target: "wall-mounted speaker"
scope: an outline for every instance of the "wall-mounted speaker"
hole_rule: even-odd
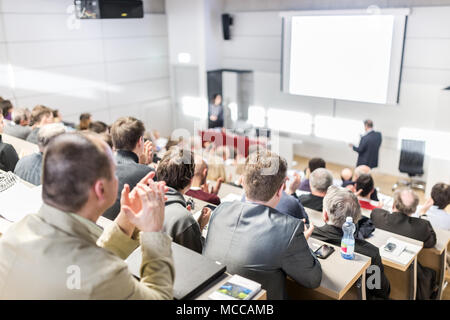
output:
[[[233,24],[233,19],[230,14],[222,14],[222,24],[223,36],[224,40],[229,40],[231,39],[230,26],[234,25]]]

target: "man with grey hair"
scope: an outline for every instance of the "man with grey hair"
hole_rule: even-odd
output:
[[[46,147],[51,139],[63,133],[65,133],[65,129],[63,125],[59,123],[49,124],[44,126],[39,130],[38,137],[38,142],[39,152],[26,156],[19,160],[15,168],[14,173],[24,180],[34,185],[40,185],[41,183],[42,164],[43,156]]]
[[[4,129],[4,133],[21,139],[26,140],[32,129],[29,125],[30,121],[31,114],[29,110],[21,108],[22,109],[14,109],[12,119],[13,120],[6,125]]]
[[[327,190],[333,183],[333,177],[330,171],[324,168],[318,168],[312,172],[310,176],[310,182],[311,194],[305,194],[300,196],[299,199],[303,206],[317,211],[322,211],[323,207],[323,199],[327,192]]]
[[[397,190],[394,194],[393,211],[392,213],[382,209],[374,209],[371,214],[371,219],[376,228],[381,229],[423,242],[424,248],[430,248],[435,246],[436,242],[436,235],[429,221],[411,216],[416,211],[419,199],[416,193],[410,187]],[[437,292],[436,277],[435,271],[429,268],[424,267],[417,263],[417,294],[416,296],[418,300],[434,298]]]
[[[334,186],[330,186],[323,200],[323,218],[326,224],[321,227],[316,227],[313,232],[312,237],[329,243],[338,246],[340,246],[343,235],[342,227],[347,217],[351,217],[356,224],[361,217],[361,210],[356,196],[348,189]],[[371,263],[375,268],[380,270],[378,279],[376,273],[373,284],[366,286],[367,299],[388,299],[390,291],[390,284],[384,273],[384,269],[378,248],[366,241],[355,237],[355,252],[362,254],[371,258]],[[367,279],[371,279],[373,272],[371,267],[371,271],[367,273]]]

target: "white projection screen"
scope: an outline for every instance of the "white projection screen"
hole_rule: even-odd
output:
[[[410,9],[391,9],[375,14],[369,14],[364,11],[325,11],[303,12],[282,12],[283,22],[282,75],[282,91],[291,94],[383,104],[396,104],[398,100],[403,51],[406,19]]]

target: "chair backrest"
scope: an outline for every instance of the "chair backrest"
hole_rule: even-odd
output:
[[[409,176],[422,175],[424,174],[423,167],[425,151],[425,141],[414,140],[402,139],[401,148],[401,152],[399,166],[399,171],[403,173],[407,173]]]

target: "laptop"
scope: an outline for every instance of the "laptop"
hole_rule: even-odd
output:
[[[177,300],[188,300],[194,297],[211,283],[222,275],[226,270],[226,265],[221,265],[193,251],[175,243],[172,243],[172,249],[175,271],[175,279],[173,291],[174,298]],[[128,265],[129,270],[135,277],[140,278],[140,269],[142,258],[141,247],[138,247],[125,261]]]

